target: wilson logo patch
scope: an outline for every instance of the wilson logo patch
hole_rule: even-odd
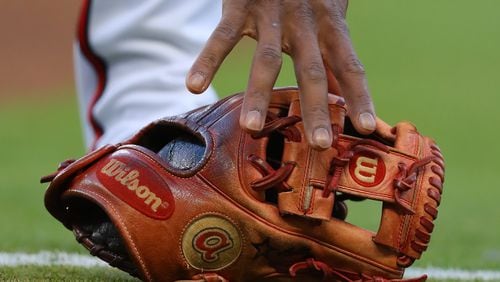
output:
[[[241,253],[242,245],[240,232],[232,222],[219,215],[216,214],[212,215],[205,215],[195,220],[188,225],[183,234],[182,243],[182,252],[188,264],[197,269],[204,270],[209,270],[213,271],[222,269],[228,266],[237,260]]]
[[[385,165],[383,161],[380,157],[373,153],[366,151],[357,154],[350,160],[349,167],[349,171],[351,176],[355,182],[363,186],[368,187],[372,187],[377,185],[381,183],[385,177],[386,171]]]
[[[138,161],[124,156],[107,159],[97,172],[98,178],[109,191],[135,209],[147,216],[158,219],[165,219],[170,217],[174,209],[174,201],[171,192],[165,182],[159,176],[145,165]]]

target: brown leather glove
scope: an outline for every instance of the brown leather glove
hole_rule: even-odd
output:
[[[76,161],[65,162],[58,172],[42,180],[51,182],[46,194],[45,203],[49,212],[75,234],[78,241],[95,255],[115,266],[146,281],[172,281],[186,279],[201,281],[396,281],[402,278],[405,269],[427,249],[434,226],[444,179],[444,162],[439,149],[431,139],[420,135],[411,123],[401,122],[392,128],[379,119],[376,132],[368,136],[359,136],[345,117],[346,109],[342,98],[330,94],[329,105],[334,139],[331,148],[320,152],[310,148],[305,139],[297,90],[292,88],[274,90],[264,130],[253,136],[241,130],[238,123],[242,94],[228,97],[213,105],[204,107],[173,118],[159,120],[146,127],[125,143],[104,147]],[[382,217],[378,232],[374,233],[345,221],[348,202],[353,199],[369,199],[383,202]],[[424,275],[412,281],[426,280]]]

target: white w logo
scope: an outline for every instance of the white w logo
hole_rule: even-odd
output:
[[[359,179],[360,181],[365,182],[371,184],[375,182],[375,178],[377,171],[378,158],[373,159],[368,157],[360,156],[362,157],[357,158],[356,162],[356,166],[354,171],[355,177]]]

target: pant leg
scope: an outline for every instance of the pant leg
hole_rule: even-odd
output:
[[[75,45],[75,66],[81,116],[87,146],[91,148],[122,141],[153,120],[166,116],[178,114],[215,101],[217,96],[211,87],[202,95],[189,94],[185,86],[185,76],[191,65],[219,20],[221,11],[221,0],[89,0],[84,3],[78,31],[78,39]]]

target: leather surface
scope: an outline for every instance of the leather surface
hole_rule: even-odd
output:
[[[71,164],[59,172],[50,185],[45,197],[47,210],[69,229],[73,229],[71,202],[80,198],[103,209],[121,235],[129,255],[138,269],[141,279],[149,281],[169,281],[200,278],[236,281],[325,281],[343,281],[361,279],[401,279],[405,269],[427,249],[436,217],[444,179],[444,162],[439,149],[432,140],[419,134],[413,125],[403,122],[393,128],[378,119],[376,133],[365,139],[339,129],[338,140],[325,152],[311,151],[306,145],[300,121],[290,117],[298,114],[297,107],[298,92],[296,88],[276,89],[272,96],[266,134],[251,136],[240,129],[238,121],[242,100],[242,95],[230,96],[213,105],[172,118],[157,121],[144,129],[123,145],[104,148]],[[379,231],[373,232],[332,216],[333,203],[350,197],[366,198],[382,202],[382,217]],[[331,96],[334,124],[343,125],[345,110],[340,97]],[[304,198],[300,195],[312,182],[315,195],[311,198],[315,208],[303,209]],[[177,134],[180,127],[185,134]],[[168,132],[177,132],[174,138]]]
[[[278,203],[281,214],[293,214],[302,216],[308,218],[324,220],[330,220],[332,216],[334,203],[334,193],[330,193],[327,198],[323,196],[323,191],[330,172],[330,162],[334,157],[338,156],[338,150],[333,146],[326,150],[320,152],[311,148],[305,141],[305,135],[302,122],[298,122],[295,126],[300,133],[300,142],[286,140],[285,143],[283,157],[283,162],[291,162],[295,164],[294,168],[290,176],[286,179],[286,183],[290,190],[285,192],[279,193],[279,198]],[[340,131],[343,126],[346,110],[342,103],[338,104],[336,99],[330,99],[329,107],[332,124],[336,125]],[[300,102],[298,99],[291,102],[288,116],[294,115],[299,116],[301,113]]]

